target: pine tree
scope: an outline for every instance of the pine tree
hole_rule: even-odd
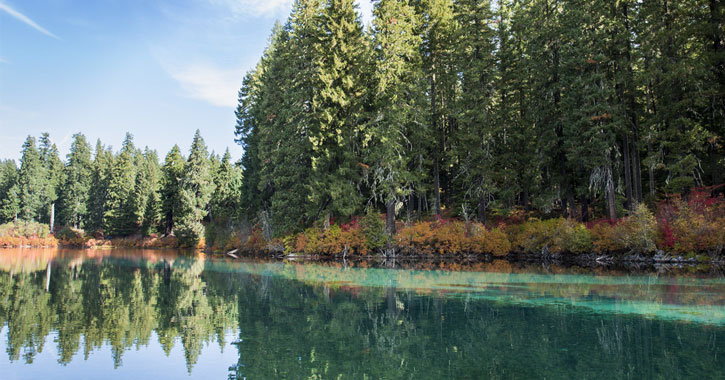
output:
[[[515,183],[497,184],[504,180],[497,172],[511,169],[509,161],[498,160],[498,153],[505,153],[506,141],[500,136],[510,134],[515,125],[506,114],[511,108],[512,98],[507,87],[501,85],[499,107],[495,109],[494,90],[495,73],[494,44],[494,31],[488,24],[493,18],[490,2],[481,0],[458,1],[455,6],[455,17],[458,27],[455,40],[456,48],[456,65],[461,77],[461,91],[455,106],[457,117],[457,128],[450,132],[453,142],[448,159],[457,163],[456,168],[452,173],[459,207],[454,210],[468,214],[470,206],[475,206],[480,220],[484,220],[486,210],[495,194],[504,190],[515,191]],[[499,22],[499,54],[504,60],[511,49],[505,22]],[[500,84],[508,85],[508,74],[503,70],[500,74]],[[511,70],[511,62],[506,62],[506,66],[500,69]],[[510,166],[505,169],[498,165]]]
[[[35,138],[29,136],[23,145],[21,163],[18,179],[19,201],[20,208],[19,217],[24,220],[29,221],[37,220],[43,211],[44,203],[44,193],[47,188],[47,175],[42,163],[40,154],[35,144]]]
[[[45,173],[47,177],[43,182],[45,186],[42,193],[44,206],[41,210],[39,216],[41,222],[50,222],[51,216],[51,210],[54,209],[59,193],[61,185],[64,181],[64,166],[62,161],[59,156],[58,150],[55,144],[51,141],[48,133],[42,133],[39,143],[39,151],[42,164],[45,169]]]
[[[214,222],[227,223],[231,223],[238,212],[241,196],[241,192],[242,172],[240,168],[232,163],[229,149],[227,149],[218,166],[214,172],[214,178],[215,190],[211,198],[209,207],[210,211],[210,219]]]
[[[135,223],[141,227],[141,232],[145,237],[154,232],[160,221],[160,206],[158,202],[160,198],[158,194],[160,182],[160,170],[157,153],[146,146],[142,155],[139,155],[137,159],[137,173],[135,183],[134,191],[131,202],[131,206],[134,216]]]
[[[0,163],[0,224],[15,220],[19,212],[19,197],[18,174],[18,169],[14,160],[2,160]]]
[[[454,39],[456,34],[456,25],[452,0],[425,0],[416,3],[422,21],[419,28],[422,39],[421,47],[423,58],[423,67],[428,80],[428,94],[430,122],[430,133],[428,137],[431,141],[429,154],[433,162],[432,175],[433,185],[433,209],[437,216],[441,214],[444,200],[441,196],[441,190],[449,190],[444,196],[450,197],[449,178],[448,166],[446,160],[446,156],[450,146],[449,136],[456,123],[452,109],[455,103],[457,78],[455,69]]]
[[[214,189],[214,184],[209,161],[207,148],[199,130],[197,130],[194,137],[188,159],[184,167],[183,175],[180,182],[180,214],[175,227],[175,234],[185,246],[196,246],[205,233],[202,221],[208,212],[208,204]]]
[[[363,139],[363,146],[368,152],[366,159],[372,183],[372,197],[386,204],[388,233],[395,234],[395,216],[397,206],[403,202],[410,191],[414,181],[411,173],[410,140],[418,126],[424,124],[425,120],[421,120],[424,99],[422,91],[423,80],[419,47],[421,42],[420,36],[416,34],[416,15],[414,9],[406,1],[396,0],[382,0],[375,3],[372,36],[375,64],[374,78],[376,86],[374,96],[374,113],[370,126]]]
[[[236,112],[237,121],[235,129],[235,141],[242,146],[244,153],[240,161],[244,179],[241,190],[241,205],[246,215],[255,215],[262,209],[263,197],[260,187],[260,176],[262,165],[259,155],[259,121],[255,116],[258,100],[258,91],[257,70],[246,73],[239,93],[238,106]]]
[[[165,230],[165,234],[170,234],[173,230],[176,222],[181,214],[180,182],[182,178],[184,170],[185,160],[181,154],[178,146],[174,145],[169,153],[165,156],[165,161],[161,169],[162,174],[161,185],[161,191],[162,207],[161,211],[163,227]]]
[[[123,236],[133,234],[139,227],[134,208],[131,203],[133,194],[135,187],[135,182],[137,173],[136,160],[138,153],[133,143],[133,136],[129,133],[127,133],[120,152],[114,160],[108,184],[108,191],[104,207],[103,222],[104,228],[104,232],[111,235],[121,235]]]
[[[84,227],[85,223],[85,218],[88,212],[88,207],[89,197],[92,181],[92,172],[91,147],[83,134],[78,133],[74,135],[69,154],[67,156],[67,163],[65,167],[64,182],[60,189],[59,205],[58,209],[59,221],[64,225],[69,225],[78,228]]]
[[[112,169],[114,164],[114,159],[113,154],[110,148],[105,148],[99,139],[94,150],[94,159],[92,164],[91,183],[89,193],[87,214],[85,217],[86,223],[85,228],[95,231],[103,230],[104,226],[104,218]]]
[[[313,61],[319,66],[312,83],[318,90],[313,93],[311,105],[312,109],[308,136],[312,146],[312,171],[310,176],[309,193],[311,202],[310,214],[323,219],[328,226],[332,215],[350,216],[360,209],[362,197],[358,189],[362,176],[359,161],[360,137],[364,135],[364,101],[367,88],[364,67],[367,53],[361,26],[352,0],[328,0],[322,8],[320,42]]]

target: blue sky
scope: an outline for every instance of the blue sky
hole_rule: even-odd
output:
[[[117,151],[127,130],[134,135],[137,146],[155,148],[162,158],[176,142],[187,153],[195,129],[199,128],[210,149],[220,153],[229,147],[235,159],[241,157],[243,150],[233,142],[236,98],[244,73],[255,65],[262,53],[275,20],[285,21],[293,0],[0,0],[0,158],[19,159],[21,146],[27,135],[39,136],[43,132],[48,131],[64,158],[74,133],[83,132],[93,146],[97,138]],[[370,2],[363,0],[358,2],[365,19],[369,20]]]

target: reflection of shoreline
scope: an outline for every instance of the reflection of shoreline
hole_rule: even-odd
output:
[[[485,300],[499,303],[534,306],[561,306],[587,309],[592,312],[604,314],[632,314],[659,319],[684,321],[716,325],[725,325],[725,278],[687,278],[683,277],[612,275],[554,272],[544,273],[501,267],[488,271],[493,267],[481,266],[479,272],[438,270],[419,270],[372,268],[356,268],[348,266],[289,263],[273,263],[208,261],[205,269],[217,272],[233,272],[284,278],[331,289],[343,289],[354,293],[365,288],[384,288],[389,286],[423,295],[433,295],[450,298],[460,297]]]
[[[368,262],[334,262],[316,263],[284,262],[269,260],[230,260],[219,256],[208,258],[203,254],[185,255],[173,250],[114,249],[110,250],[19,249],[10,254],[0,254],[0,270],[13,274],[45,271],[50,278],[51,268],[75,268],[86,262],[94,262],[100,265],[106,262],[131,267],[149,267],[163,262],[165,270],[185,267],[194,263],[202,272],[215,273],[250,274],[263,277],[276,277],[334,290],[342,289],[355,293],[365,288],[393,287],[423,295],[433,295],[450,298],[467,297],[511,304],[536,306],[557,305],[579,307],[606,314],[637,314],[659,318],[721,325],[725,324],[725,277],[638,275],[622,275],[614,271],[594,270],[548,266],[514,265],[506,261],[481,262],[466,266],[456,263],[430,262],[428,266],[418,269],[391,269],[383,267],[368,267]]]
[[[61,263],[70,267],[74,267],[87,260],[93,260],[99,263],[103,260],[109,258],[142,261],[153,263],[164,261],[173,263],[173,261],[182,255],[179,250],[129,249],[87,249],[43,248],[2,248],[0,252],[0,271],[5,271],[11,273],[29,273],[46,270],[49,262]],[[204,257],[203,253],[195,253],[184,256],[189,257]]]

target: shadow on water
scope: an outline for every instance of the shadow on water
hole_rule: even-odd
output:
[[[76,372],[68,375],[98,378],[110,372],[128,370],[124,358],[134,351],[163,353],[152,359],[147,377],[160,377],[159,368],[182,365],[190,376],[206,377],[194,369],[203,364],[204,351],[236,350],[236,360],[222,364],[229,379],[312,378],[372,379],[587,378],[725,378],[721,347],[725,347],[725,279],[716,275],[626,274],[620,270],[518,265],[501,261],[468,264],[445,262],[403,265],[394,270],[371,262],[336,262],[320,263],[233,261],[171,251],[145,251],[1,250],[0,255],[0,321],[11,373],[32,367],[45,374]],[[108,349],[112,360],[110,366],[70,367],[72,362],[93,360],[93,353]],[[182,363],[167,359],[174,346],[183,349]],[[53,352],[55,363],[38,359],[44,350]]]

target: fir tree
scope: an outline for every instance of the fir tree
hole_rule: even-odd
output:
[[[94,150],[94,159],[92,164],[91,183],[89,195],[86,219],[86,229],[90,229],[95,231],[102,230],[104,226],[104,220],[110,180],[114,162],[113,154],[110,148],[105,148],[99,139]]]
[[[71,145],[70,152],[67,156],[67,163],[65,167],[64,183],[60,188],[60,192],[58,212],[60,222],[64,225],[70,225],[80,229],[85,226],[85,218],[88,212],[88,207],[90,191],[92,182],[92,171],[91,148],[83,134],[78,133],[73,136],[73,141]]]
[[[139,226],[135,211],[131,203],[134,190],[137,172],[136,163],[136,158],[138,153],[133,143],[133,136],[129,133],[127,133],[120,152],[114,160],[108,184],[108,191],[104,207],[103,222],[105,232],[111,235],[129,235],[137,231]]]
[[[395,233],[395,222],[396,206],[404,201],[414,181],[410,172],[410,151],[412,132],[425,121],[420,118],[424,101],[422,90],[422,74],[419,48],[421,41],[415,30],[416,15],[413,8],[406,1],[394,0],[381,0],[375,4],[372,37],[374,49],[375,69],[374,77],[377,87],[375,93],[374,114],[369,131],[363,140],[363,145],[369,153],[367,157],[372,185],[372,197],[386,204],[387,216],[387,229],[390,234]]]
[[[43,133],[39,141],[39,151],[42,163],[47,177],[43,182],[45,187],[42,192],[42,197],[44,205],[39,214],[40,221],[45,222],[50,222],[51,216],[51,211],[55,206],[59,193],[61,185],[64,181],[64,166],[59,156],[58,150],[55,144],[51,141],[48,133]]]
[[[209,218],[212,222],[229,223],[238,215],[241,196],[242,170],[231,161],[231,155],[228,149],[227,149],[214,173],[214,184],[215,189],[209,203]]]
[[[170,234],[173,230],[175,222],[181,214],[180,182],[182,178],[184,170],[185,160],[181,154],[178,146],[174,145],[169,153],[165,156],[165,161],[161,169],[162,174],[161,185],[161,189],[162,207],[161,211],[163,228],[166,234]]]
[[[43,211],[45,198],[44,194],[47,187],[47,174],[42,162],[40,154],[35,144],[35,138],[29,136],[23,145],[21,163],[18,179],[19,207],[19,217],[24,220],[29,221],[37,220],[41,215]]]
[[[0,163],[0,224],[16,219],[19,212],[19,197],[18,174],[18,169],[14,160],[2,160]]]
[[[180,213],[175,228],[175,233],[183,244],[190,246],[196,246],[205,233],[202,221],[208,212],[208,204],[214,189],[214,185],[210,165],[207,148],[199,130],[197,129],[191,147],[189,157],[184,167],[183,175],[180,182]]]
[[[313,62],[319,66],[311,84],[318,90],[313,93],[311,105],[312,109],[308,136],[312,150],[311,164],[312,168],[309,185],[310,214],[325,221],[328,226],[332,215],[350,216],[360,209],[362,197],[357,187],[363,177],[359,161],[360,140],[364,135],[364,102],[367,85],[364,67],[367,54],[361,26],[352,0],[328,0],[322,9],[320,41]]]

